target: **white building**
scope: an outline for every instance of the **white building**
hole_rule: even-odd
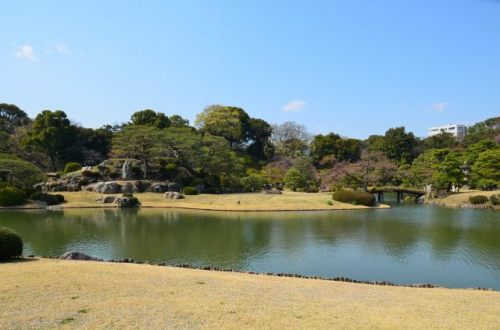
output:
[[[465,125],[455,124],[448,124],[450,125],[446,125],[437,127],[432,127],[428,129],[428,137],[429,137],[443,133],[449,133],[453,135],[458,140],[463,140],[463,139],[467,133],[467,128]]]

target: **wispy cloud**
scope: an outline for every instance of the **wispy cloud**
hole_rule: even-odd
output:
[[[69,54],[71,53],[69,47],[64,43],[59,43],[54,45],[54,50],[59,53],[64,54]]]
[[[304,110],[307,104],[306,102],[298,100],[294,100],[283,106],[282,111],[287,112],[298,112]]]
[[[24,59],[31,61],[35,61],[37,60],[33,46],[29,45],[22,45],[16,50],[15,55],[17,58]]]
[[[449,106],[448,102],[438,102],[431,105],[431,110],[438,112],[442,112],[446,110]]]

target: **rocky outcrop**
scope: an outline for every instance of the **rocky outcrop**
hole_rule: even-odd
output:
[[[165,192],[163,196],[164,199],[169,199],[174,200],[183,199],[184,197],[183,195],[178,192],[174,192],[170,191],[171,192]]]
[[[128,197],[122,196],[124,197],[117,197],[114,202],[120,208],[134,208],[139,207],[142,205],[136,197]]]
[[[170,184],[165,182],[154,182],[150,184],[148,188],[148,191],[156,193],[163,193],[169,191],[169,188]],[[180,193],[180,190],[179,191]]]
[[[76,251],[70,251],[72,252],[67,252],[62,255],[59,259],[70,260],[81,260],[98,261],[102,261],[104,260],[100,259],[86,255],[86,254]]]
[[[132,170],[132,162],[128,159],[124,161],[122,168],[122,179],[125,180],[131,180],[132,178],[133,173]]]

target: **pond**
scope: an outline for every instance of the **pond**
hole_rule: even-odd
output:
[[[432,206],[405,205],[386,210],[265,213],[230,213],[158,209],[123,210],[111,209],[88,209],[57,211],[0,211],[0,225],[16,230],[25,240],[25,255],[60,255],[67,251],[75,250],[104,259],[131,258],[143,261],[166,262],[170,264],[188,263],[197,266],[215,266],[260,272],[291,273],[332,277],[342,276],[358,280],[388,281],[400,284],[430,283],[448,287],[485,287],[500,290],[500,213],[493,211],[454,209]]]

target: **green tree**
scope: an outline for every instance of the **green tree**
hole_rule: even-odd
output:
[[[310,139],[310,135],[306,130],[305,126],[289,121],[282,124],[272,126],[272,132],[271,141],[275,147],[275,151],[278,158],[295,158],[305,156],[308,152]]]
[[[247,148],[247,152],[258,160],[266,160],[271,158],[274,154],[274,146],[270,142],[270,138],[272,134],[272,128],[270,124],[263,120],[255,118],[251,118],[249,122],[249,127],[247,135],[248,139],[253,141]]]
[[[112,151],[113,157],[138,159],[143,162],[143,173],[145,178],[148,176],[149,165],[154,158],[161,157],[175,157],[175,152],[166,141],[164,133],[158,128],[151,126],[134,125],[125,127],[114,135],[112,141]]]
[[[146,109],[144,110],[135,112],[131,117],[131,124],[134,125],[152,126],[161,129],[169,127],[171,123],[169,118],[165,114],[160,112],[156,112],[150,109]]]
[[[184,118],[179,115],[173,114],[175,115],[173,115],[169,117],[170,121],[170,126],[176,128],[190,127],[189,126],[189,120]]]
[[[384,152],[388,158],[395,161],[399,163],[404,162],[411,163],[416,156],[417,153],[416,148],[418,142],[414,135],[410,132],[406,132],[404,127],[395,127],[397,128],[392,128],[386,131],[384,138],[384,146],[383,148]]]
[[[220,105],[212,105],[205,108],[205,110],[197,116],[195,124],[203,133],[207,133],[216,136],[224,137],[229,142],[231,148],[240,143],[246,141],[248,135],[250,118],[246,112],[243,109],[236,107]]]
[[[449,149],[434,149],[423,153],[416,158],[410,169],[411,181],[415,186],[421,187],[424,185],[432,185],[438,190],[450,190],[452,184],[459,186],[463,183],[463,172],[462,172],[460,159],[458,153],[450,151]]]
[[[45,110],[36,116],[31,129],[27,134],[23,142],[27,148],[31,148],[44,153],[49,157],[52,171],[57,169],[57,162],[60,158],[65,159],[66,154],[71,148],[76,141],[77,134],[76,131],[76,127],[72,125],[64,112],[59,110],[53,112],[49,110]]]
[[[497,141],[496,139],[500,136],[500,117],[494,117],[488,119],[484,121],[479,122],[468,128],[464,141],[466,145],[471,145],[476,143],[482,140]]]
[[[249,192],[253,192],[262,190],[262,189],[267,182],[266,182],[265,178],[259,175],[255,174],[251,174],[249,175],[240,179],[240,183],[243,188],[244,191]]]
[[[484,151],[480,154],[472,169],[471,181],[472,185],[481,189],[485,190],[489,190],[494,189],[500,187],[500,149],[492,149]]]
[[[376,152],[380,152],[384,150],[384,140],[385,140],[384,136],[378,135],[370,135],[366,141],[365,142],[366,148],[370,151]]]
[[[290,168],[286,173],[284,178],[285,186],[293,191],[297,191],[297,189],[301,189],[305,187],[306,185],[306,180],[302,174],[298,169],[294,168]]]
[[[26,125],[30,121],[26,113],[13,104],[0,103],[0,129],[12,134],[14,127]]]
[[[423,140],[423,146],[425,150],[433,149],[437,149],[450,148],[450,149],[455,148],[461,144],[457,141],[457,140],[451,133],[443,132],[442,133],[435,135],[434,135]]]

